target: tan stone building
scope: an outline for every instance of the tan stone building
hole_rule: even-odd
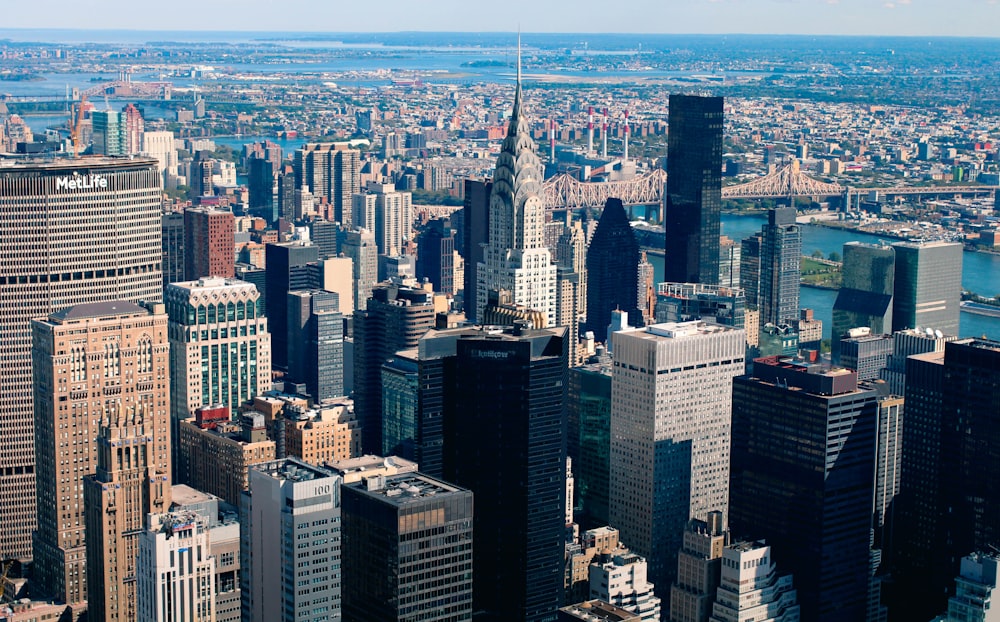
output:
[[[154,477],[159,483],[171,471],[168,424],[169,392],[167,317],[162,304],[152,304],[145,308],[129,302],[118,301],[81,304],[50,314],[47,319],[32,321],[32,365],[33,369],[38,527],[33,537],[34,569],[39,595],[48,595],[81,610],[87,601],[84,478],[98,470],[98,448],[104,440],[101,423],[120,423],[124,416],[134,435],[138,424],[145,440],[144,467],[129,476]],[[136,493],[134,486],[120,493],[124,495]]]
[[[284,409],[285,423],[285,440],[286,456],[297,457],[310,464],[321,465],[330,462],[361,456],[361,429],[353,409],[353,403],[326,405],[318,410],[307,410],[294,406],[288,406]]]
[[[219,497],[228,503],[239,506],[241,493],[248,487],[248,470],[251,465],[274,460],[276,454],[274,441],[268,439],[265,428],[264,417],[261,413],[251,412],[242,414],[240,424],[228,420],[228,407],[221,406],[196,410],[196,417],[180,422],[179,479],[192,487]]]
[[[109,622],[128,622],[136,619],[135,594],[136,566],[138,555],[138,535],[144,527],[147,514],[166,512],[171,502],[170,473],[158,470],[152,460],[156,444],[152,421],[141,404],[135,408],[114,413],[101,425],[97,443],[97,473],[84,477],[84,489],[88,583],[88,606],[90,617]],[[166,425],[165,416],[160,425]]]

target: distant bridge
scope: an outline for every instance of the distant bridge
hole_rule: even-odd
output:
[[[949,186],[857,188],[819,181],[803,173],[797,160],[766,175],[742,184],[722,187],[722,199],[749,199],[811,197],[850,196],[873,192],[888,196],[915,195],[992,195],[998,190],[996,186]],[[544,183],[546,207],[550,209],[597,208],[603,207],[608,198],[620,198],[625,205],[658,205],[662,202],[666,173],[661,168],[630,180],[598,183],[581,182],[567,173],[552,177]]]

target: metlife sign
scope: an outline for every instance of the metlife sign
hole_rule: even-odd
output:
[[[109,186],[108,178],[103,175],[97,175],[93,174],[87,175],[81,175],[77,174],[72,176],[64,176],[55,178],[55,186],[56,190],[77,190],[100,189],[107,189]]]

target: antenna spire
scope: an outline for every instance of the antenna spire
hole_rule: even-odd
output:
[[[520,87],[521,83],[521,39],[520,26],[518,27],[517,46],[517,65],[516,74],[517,86]]]

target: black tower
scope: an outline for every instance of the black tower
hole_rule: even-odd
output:
[[[666,235],[664,280],[668,282],[687,282],[709,284],[719,284],[719,247],[721,200],[721,178],[723,143],[723,98],[674,95],[669,98],[668,168],[664,220]]]

